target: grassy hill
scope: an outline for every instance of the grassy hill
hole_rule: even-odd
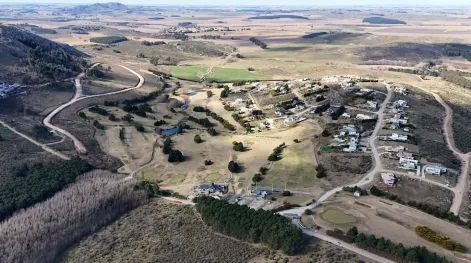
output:
[[[57,43],[15,26],[1,25],[0,30],[0,62],[2,69],[0,72],[0,81],[12,83],[16,82],[24,84],[35,84],[42,82],[53,80],[61,80],[77,74],[80,72],[84,54],[70,46]]]

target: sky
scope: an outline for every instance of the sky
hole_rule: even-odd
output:
[[[124,4],[163,5],[245,5],[270,5],[274,6],[283,5],[296,6],[294,5],[311,6],[344,6],[367,5],[386,6],[384,5],[403,6],[412,6],[410,5],[419,6],[430,5],[439,6],[462,5],[466,5],[471,7],[471,0],[327,0],[329,1],[321,0],[222,0],[156,0],[0,0],[0,3],[66,3],[71,4],[76,3],[81,4],[103,2],[120,2]]]

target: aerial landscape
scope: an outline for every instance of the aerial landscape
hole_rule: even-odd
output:
[[[279,1],[223,2],[215,1],[135,2],[79,1],[75,3],[20,1],[0,2],[0,262],[274,262],[386,262],[471,262],[471,5],[465,1],[383,1],[333,1],[330,6],[298,1],[283,4]]]

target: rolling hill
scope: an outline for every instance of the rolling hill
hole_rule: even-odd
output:
[[[2,68],[0,72],[0,82],[15,82],[25,84],[36,84],[44,81],[55,80],[59,80],[70,77],[77,74],[81,71],[81,67],[85,55],[74,48],[70,46],[57,43],[15,26],[5,25],[0,25],[0,32],[0,64]]]

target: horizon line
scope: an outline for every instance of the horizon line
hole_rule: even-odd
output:
[[[379,4],[350,4],[346,5],[342,4],[332,4],[328,5],[320,4],[296,4],[292,5],[288,4],[239,4],[206,4],[202,3],[182,4],[151,4],[137,3],[127,4],[116,1],[102,2],[96,2],[90,1],[89,3],[79,2],[46,2],[48,1],[40,2],[33,2],[7,1],[4,2],[0,0],[0,4],[23,5],[89,5],[98,4],[119,3],[128,6],[137,6],[152,7],[156,6],[171,7],[222,7],[226,8],[231,7],[231,8],[244,7],[289,7],[294,8],[298,7],[307,8],[347,8],[356,7],[354,8],[386,7],[390,8],[395,7],[408,7],[406,8],[416,7],[467,7],[471,8],[471,4],[426,4]]]

